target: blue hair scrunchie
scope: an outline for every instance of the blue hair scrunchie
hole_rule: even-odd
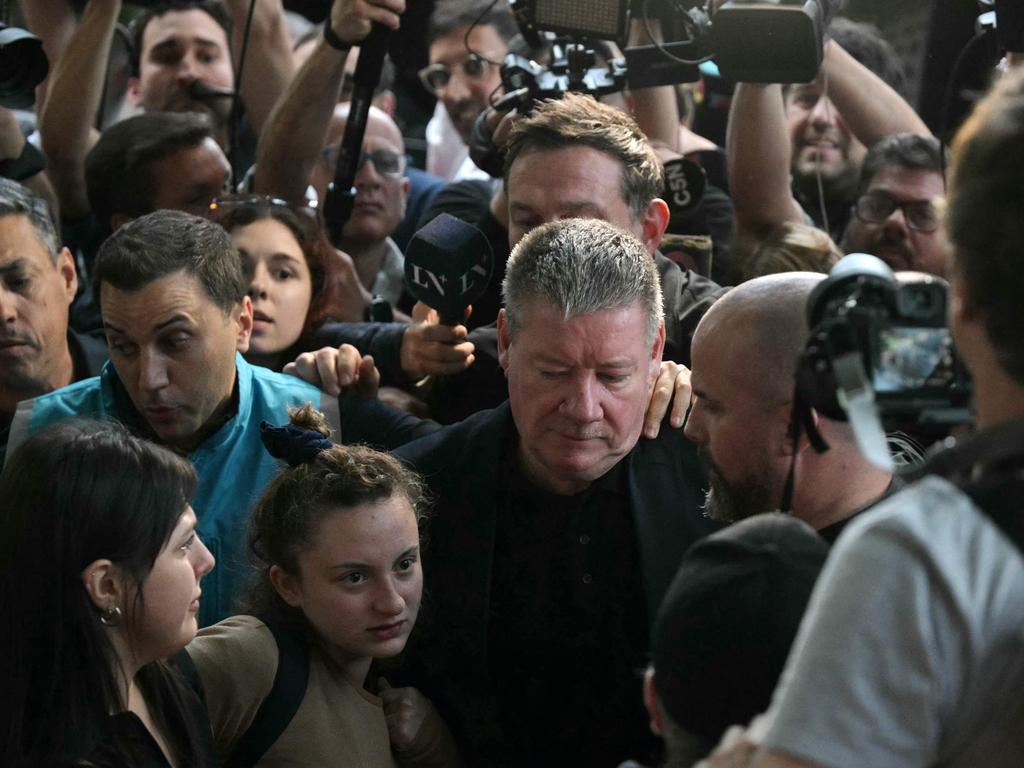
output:
[[[281,427],[276,427],[264,420],[260,425],[260,436],[265,448],[273,457],[283,459],[292,467],[311,462],[323,451],[333,447],[334,443],[315,430],[303,429],[291,424]]]

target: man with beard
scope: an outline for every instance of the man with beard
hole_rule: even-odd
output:
[[[938,140],[931,136],[916,134],[896,134],[880,141],[872,147],[865,160],[853,213],[842,241],[845,252],[865,252],[878,256],[894,270],[914,270],[942,276],[947,274],[949,250],[940,228],[940,215],[938,206],[945,196],[942,149]]]
[[[696,330],[691,348],[693,401],[684,433],[697,444],[709,468],[709,489],[706,500],[706,511],[714,520],[735,521],[779,508],[788,471],[793,460],[791,429],[796,362],[809,334],[804,310],[809,296],[824,275],[794,272],[756,278],[732,289],[709,309]],[[833,541],[853,514],[885,493],[893,479],[890,473],[874,466],[861,455],[850,426],[811,412],[817,428],[830,449],[820,454],[802,437],[796,452],[792,513],[815,528],[827,541]]]
[[[235,70],[232,60],[232,30],[243,28],[249,0],[169,0],[149,7],[133,24],[132,76],[129,80],[127,98],[132,106],[145,112],[202,112],[209,116],[215,140],[228,152],[228,119],[232,104]],[[108,58],[122,4],[121,0],[90,0],[50,80],[47,103],[40,120],[40,131],[52,181],[60,201],[63,220],[80,221],[90,213],[83,168],[86,155],[100,135],[92,126],[101,104]],[[280,2],[258,2],[249,36],[249,48],[241,90],[248,125],[256,137],[292,74],[292,60]],[[238,166],[247,165],[251,158],[238,160]]]
[[[784,89],[786,117],[792,144],[791,172],[793,194],[818,227],[826,228],[837,239],[849,217],[849,207],[856,193],[858,179],[867,148],[861,139],[870,145],[870,139],[860,135],[855,113],[848,119],[849,105],[838,108],[830,98],[836,84],[819,79],[810,83],[794,85]],[[895,92],[902,95],[905,85],[905,78],[897,53],[873,25],[838,17],[829,25],[829,35],[834,43],[827,75],[842,74],[844,64],[840,49]],[[862,85],[864,98],[874,98],[871,80],[866,80]]]
[[[903,132],[928,134],[927,127],[896,89],[898,82],[888,58],[880,54],[869,56],[861,50],[867,35],[852,36],[844,32],[825,44],[822,66],[817,78],[809,84],[789,86],[738,83],[730,111],[727,141],[730,184],[740,242],[758,237],[760,232],[783,222],[814,223],[839,241],[856,195],[858,177],[867,147],[892,134]],[[838,18],[829,30],[833,32],[859,26]]]
[[[469,178],[489,179],[488,175],[476,167],[468,155],[468,146],[473,125],[477,117],[501,91],[500,65],[509,48],[509,43],[518,32],[515,22],[503,0],[498,4],[468,0],[450,0],[437,3],[426,30],[430,64],[419,72],[419,76],[425,88],[438,98],[437,109],[426,130],[428,145],[427,168],[431,172],[453,181]]]

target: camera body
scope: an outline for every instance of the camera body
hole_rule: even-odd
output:
[[[512,53],[507,54],[501,69],[501,77],[505,94],[511,98],[516,109],[522,114],[529,113],[535,102],[544,99],[557,99],[568,91],[584,93],[597,97],[623,90],[626,83],[626,68],[623,59],[610,59],[605,67],[595,66],[596,58],[594,50],[575,43],[565,44],[557,43],[552,46],[550,66],[545,67],[523,56]]]
[[[969,421],[972,387],[968,372],[954,349],[946,318],[948,290],[945,280],[929,275],[917,274],[900,281],[884,263],[869,254],[852,254],[839,261],[826,280],[817,286],[808,301],[809,339],[797,368],[797,391],[802,400],[829,419],[848,420],[848,409],[843,403],[858,386],[871,388],[882,425],[886,430],[905,429],[925,425],[950,425]],[[850,380],[848,364],[842,369],[839,361],[855,362],[859,358],[862,374],[859,382]]]

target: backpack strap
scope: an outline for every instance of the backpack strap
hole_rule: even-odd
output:
[[[272,633],[278,648],[278,664],[271,691],[261,704],[250,726],[237,742],[224,763],[225,768],[249,768],[255,765],[286,729],[303,701],[307,689],[309,674],[309,653],[308,642],[300,629],[284,625],[264,617],[258,617]]]

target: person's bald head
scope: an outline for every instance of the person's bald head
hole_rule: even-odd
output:
[[[367,119],[362,149],[365,161],[360,163],[354,182],[357,191],[353,212],[343,232],[343,238],[347,248],[361,248],[381,242],[393,232],[404,216],[409,183],[405,176],[405,150],[402,134],[396,123],[384,111],[371,106]],[[311,175],[311,181],[321,201],[325,197],[327,185],[333,178],[339,147],[343,138],[350,108],[348,103],[336,105],[326,138],[324,150]]]
[[[741,364],[733,370],[755,384],[760,383],[764,395],[786,398],[792,394],[796,362],[808,336],[806,305],[811,292],[826,275],[807,272],[792,272],[766,276],[746,282],[734,288],[713,305],[699,325],[693,340],[695,368],[698,355],[697,347],[713,346]]]
[[[780,501],[790,455],[789,427],[797,359],[809,333],[804,311],[811,291],[826,276],[815,273],[792,272],[757,278],[735,287],[711,307],[700,323],[692,341],[692,380],[694,400],[685,429],[686,435],[698,445],[709,466],[708,513],[718,519],[735,520],[775,509]]]

